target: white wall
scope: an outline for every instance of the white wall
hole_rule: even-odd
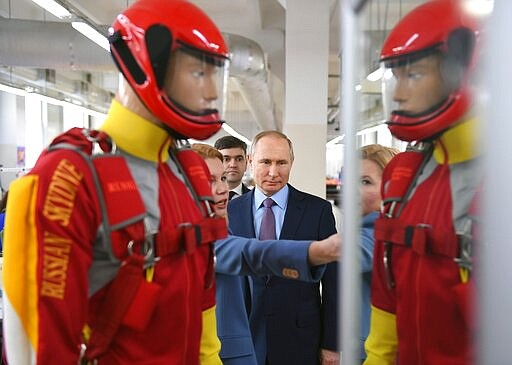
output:
[[[358,133],[358,147],[376,143],[386,146],[398,148],[400,151],[404,151],[406,146],[405,142],[398,140],[391,135],[386,125],[385,124],[381,124],[375,127],[364,129]],[[326,177],[331,178],[337,178],[343,165],[344,153],[344,145],[342,139],[341,143],[330,145],[328,144],[326,148]]]
[[[32,93],[27,93],[22,90],[5,87],[1,84],[3,91],[0,90],[0,166],[0,184],[2,189],[6,190],[13,180],[32,168],[43,149],[60,133],[72,127],[88,127],[97,128],[102,122],[105,115],[87,109],[81,106],[69,103]]]

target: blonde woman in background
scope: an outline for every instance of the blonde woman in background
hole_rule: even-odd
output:
[[[361,158],[360,181],[360,191],[362,218],[362,224],[360,245],[362,254],[361,259],[362,287],[361,327],[360,348],[361,360],[364,361],[366,357],[366,353],[364,349],[364,343],[369,333],[371,308],[370,305],[370,290],[373,260],[374,242],[374,223],[379,214],[381,199],[381,183],[383,170],[390,160],[399,152],[397,149],[383,146],[378,144],[373,144],[362,147],[359,151]]]

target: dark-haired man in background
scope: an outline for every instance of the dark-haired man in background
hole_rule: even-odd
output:
[[[247,167],[247,146],[245,142],[233,136],[229,135],[220,138],[215,142],[214,147],[219,150],[223,157],[223,163],[226,173],[229,190],[229,200],[236,197],[241,195],[251,190],[246,185],[242,183],[242,180]]]

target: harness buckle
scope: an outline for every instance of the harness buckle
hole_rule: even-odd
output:
[[[93,145],[98,145],[103,152],[109,152],[114,154],[117,150],[117,146],[114,141],[110,138],[104,133],[97,130],[92,130],[84,128],[82,129],[82,133],[89,142],[93,143]]]
[[[380,206],[381,213],[383,213],[386,218],[393,218],[394,211],[396,207],[397,203],[397,201],[396,200],[389,202],[389,208],[386,212],[384,201],[381,201],[381,208]]]
[[[459,256],[453,259],[459,266],[461,268],[470,271],[472,270],[472,244],[473,238],[471,232],[472,220],[468,219],[465,224],[463,230],[456,233],[458,239],[459,247]]]
[[[405,230],[405,240],[406,246],[410,246],[414,252],[420,255],[424,255],[428,253],[428,235],[427,231],[431,229],[431,225],[422,223],[415,226],[407,226]]]
[[[391,243],[389,242],[385,242],[384,245],[385,251],[384,249],[383,261],[386,279],[387,284],[389,289],[391,289],[395,287],[395,282],[392,271],[391,270]]]
[[[193,224],[189,222],[188,222],[177,225],[179,226],[177,227],[183,230],[183,242],[184,240],[183,250],[189,254],[191,254],[195,251],[196,247],[200,245],[202,240],[201,233],[201,227],[197,224]]]
[[[155,265],[160,259],[160,257],[156,257],[154,254],[153,244],[146,239],[143,250],[144,256],[144,262],[143,269],[146,269]],[[134,254],[133,247],[134,243],[133,239],[128,242],[127,249],[128,253],[130,256]]]
[[[88,360],[85,358],[85,354],[87,349],[87,347],[83,342],[80,346],[80,351],[79,358],[77,362],[77,365],[96,365],[98,364],[98,360],[96,359],[92,360]]]

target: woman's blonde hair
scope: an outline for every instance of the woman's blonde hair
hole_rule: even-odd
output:
[[[193,143],[191,146],[192,150],[196,151],[203,159],[210,158],[218,158],[222,163],[223,161],[223,157],[221,153],[215,148],[207,144],[201,143]]]
[[[367,145],[360,148],[361,159],[366,160],[370,160],[375,162],[383,171],[385,167],[394,156],[399,153],[398,149],[392,147],[388,147],[378,144],[370,144],[372,145]]]

